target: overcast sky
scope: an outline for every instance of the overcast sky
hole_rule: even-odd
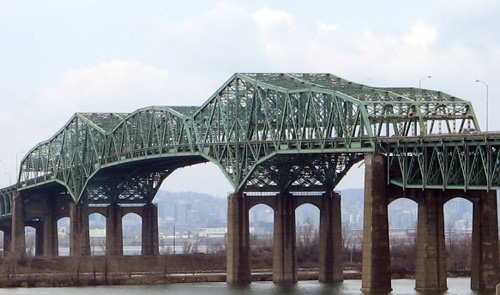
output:
[[[151,105],[202,105],[234,72],[328,72],[349,80],[373,86],[403,86],[418,87],[418,81],[429,74],[433,78],[422,80],[422,87],[441,91],[472,101],[484,129],[486,87],[474,81],[481,79],[489,85],[490,130],[500,130],[498,116],[500,88],[500,0],[368,1],[196,1],[134,1],[0,0],[0,188],[15,182],[16,163],[36,144],[49,138],[59,130],[75,112],[129,112]],[[174,191],[197,191],[223,197],[233,189],[213,164],[203,164],[198,167],[181,169],[164,182],[162,189]],[[362,187],[361,168],[346,177],[338,188]]]

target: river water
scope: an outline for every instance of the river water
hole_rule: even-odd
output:
[[[60,288],[26,288],[0,289],[0,295],[68,295],[98,295],[102,294],[107,295],[171,295],[324,295],[331,294],[340,295],[369,294],[360,291],[361,284],[361,280],[347,280],[342,283],[330,284],[325,284],[314,281],[301,281],[297,284],[286,286],[273,284],[272,282],[253,282],[252,284],[244,286],[234,286],[223,283],[201,283],[154,285],[128,286],[100,286],[96,287]],[[480,292],[475,292],[470,290],[470,278],[450,278],[448,281],[449,290],[445,292],[429,292],[423,293],[414,291],[415,280],[392,280],[393,291],[389,294],[396,295],[420,295],[424,294],[441,295],[491,295],[496,293],[494,291]]]

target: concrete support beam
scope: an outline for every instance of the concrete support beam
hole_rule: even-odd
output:
[[[147,204],[143,206],[142,233],[142,255],[158,255],[159,251],[158,223],[158,209],[157,205],[153,204]]]
[[[43,251],[42,255],[46,257],[53,257],[58,256],[58,245],[57,224],[57,220],[55,216],[55,207],[53,203],[53,199],[47,197],[47,203],[45,215],[43,222]],[[38,231],[37,234],[38,237]]]
[[[228,218],[227,249],[227,283],[251,283],[251,274],[249,258],[249,252],[250,248],[249,243],[250,238],[249,233],[249,211],[247,199],[245,197],[242,192],[236,192],[228,196]]]
[[[123,240],[122,217],[122,211],[120,206],[116,204],[112,204],[107,207],[106,232],[106,254],[109,256],[123,256]]]
[[[23,197],[20,193],[13,197],[12,212],[12,224],[11,247],[11,254],[17,257],[21,257],[25,255],[26,244],[25,241],[25,229],[24,206]]]
[[[340,195],[336,194],[333,192],[328,192],[323,195],[320,211],[320,215],[319,268],[319,282],[334,282],[343,281],[343,266],[342,243],[341,215],[340,200],[341,200]]]
[[[391,291],[391,274],[389,244],[388,229],[388,205],[387,190],[386,167],[386,161],[384,156],[377,154],[367,154],[365,157],[365,190],[364,213],[363,245],[362,256],[362,291]]]
[[[473,202],[473,230],[472,245],[471,268],[471,289],[475,290],[490,289],[494,289],[499,282],[499,260],[498,229],[497,206],[497,191],[483,191],[478,193],[479,198]]]
[[[447,290],[446,271],[446,254],[445,247],[444,224],[443,206],[444,202],[442,191],[434,190],[428,190],[426,191],[418,191],[418,216],[417,239],[416,276],[416,290],[422,291],[429,290]]]
[[[70,256],[88,256],[91,254],[90,249],[89,226],[87,210],[87,205],[82,204],[78,204],[72,203],[70,206]]]
[[[276,196],[276,205],[274,219],[274,234],[273,257],[273,282],[278,283],[293,283],[297,281],[296,258],[296,233],[295,210],[293,196],[288,193],[281,193]]]

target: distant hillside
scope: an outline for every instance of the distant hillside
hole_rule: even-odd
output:
[[[158,210],[160,231],[171,232],[175,226],[177,231],[184,231],[197,232],[199,228],[208,227],[225,227],[227,222],[227,198],[218,198],[207,194],[194,192],[175,192],[159,191],[154,200],[158,205]]]

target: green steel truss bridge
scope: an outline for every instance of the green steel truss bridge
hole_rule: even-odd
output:
[[[68,195],[77,203],[96,204],[150,203],[163,180],[178,168],[211,161],[219,166],[236,191],[256,192],[317,191],[332,190],[353,165],[361,161],[366,153],[381,153],[388,156],[388,182],[406,188],[457,189],[469,190],[500,189],[500,134],[481,133],[471,102],[441,92],[414,88],[375,88],[351,82],[330,74],[244,74],[236,73],[201,106],[158,106],[143,108],[131,113],[77,113],[51,138],[35,146],[21,161],[17,185],[0,190],[0,218],[10,218],[12,196],[16,191],[27,193],[49,190]]]

